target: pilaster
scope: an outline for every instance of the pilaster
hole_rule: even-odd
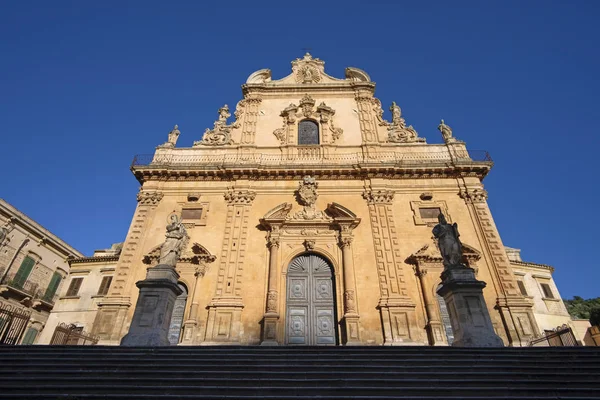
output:
[[[369,206],[370,219],[375,251],[380,290],[380,300],[378,305],[381,315],[383,327],[384,345],[396,345],[417,344],[420,340],[417,331],[416,305],[408,295],[408,291],[403,264],[399,249],[399,245],[392,207],[394,192],[387,189],[366,188],[363,195]]]
[[[208,307],[208,319],[204,344],[223,343],[235,344],[239,342],[242,331],[241,314],[244,307],[241,295],[242,273],[245,263],[246,244],[248,233],[249,212],[256,193],[247,189],[232,189],[223,195],[227,203],[227,209],[225,225],[225,231],[222,248],[215,295]]]
[[[500,312],[510,346],[527,346],[528,342],[536,336],[539,330],[533,314],[533,305],[530,300],[521,295],[518,289],[515,277],[513,273],[503,244],[487,203],[487,192],[479,187],[472,188],[465,185],[459,192],[459,196],[463,198],[475,223],[482,248],[483,254],[492,270],[491,275],[496,287],[498,294],[496,306]]]
[[[98,310],[91,333],[98,336],[103,344],[118,344],[124,333],[125,324],[131,303],[130,294],[134,289],[133,275],[132,271],[135,260],[141,260],[142,243],[147,225],[152,219],[155,210],[163,197],[162,193],[157,191],[141,190],[137,196],[138,204],[117,265],[114,278],[108,294],[98,305]]]
[[[361,345],[358,307],[356,299],[356,288],[354,266],[352,247],[353,238],[349,229],[342,229],[340,236],[340,246],[342,250],[344,290],[344,313],[343,322],[344,320],[345,345]]]

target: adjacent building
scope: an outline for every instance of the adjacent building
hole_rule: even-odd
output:
[[[4,200],[0,200],[0,344],[33,344],[38,342],[38,336],[46,324],[50,313],[58,298],[57,294],[63,286],[69,272],[69,259],[76,257],[83,257],[81,253]]]

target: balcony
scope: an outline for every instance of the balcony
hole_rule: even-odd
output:
[[[37,308],[35,309],[50,311],[58,298],[58,295],[54,294],[46,293],[46,289],[39,286],[39,284],[28,281],[23,282],[16,279],[16,273],[7,276],[4,281],[0,286],[0,294],[6,298],[12,298],[22,303],[28,307]]]

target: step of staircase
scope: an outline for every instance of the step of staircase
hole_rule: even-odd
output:
[[[0,346],[0,399],[51,399],[55,400],[114,399],[324,399],[332,400],[351,399],[528,399],[600,399],[600,348],[580,347],[479,349],[443,347],[250,347],[229,346],[195,347],[127,348],[108,346]]]

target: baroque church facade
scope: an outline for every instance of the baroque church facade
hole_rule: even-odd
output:
[[[447,345],[453,338],[444,302],[436,295],[444,265],[431,231],[441,212],[450,223],[458,223],[464,250],[464,263],[475,269],[477,279],[488,283],[483,294],[496,332],[508,346],[524,346],[540,332],[532,299],[521,288],[491,214],[482,182],[493,164],[487,153],[468,150],[443,121],[438,126],[444,143],[428,144],[405,120],[398,104],[391,104],[392,121],[384,120],[382,103],[374,96],[375,86],[367,73],[357,68],[347,68],[343,79],[325,74],[324,62],[308,54],[292,62],[292,74],[275,80],[268,69],[253,72],[242,86],[243,97],[234,109],[222,106],[213,127],[189,148],[176,147],[180,131],[176,125],[153,155],[136,157],[131,169],[141,185],[136,209],[106,295],[98,300],[92,330],[102,344],[118,344],[129,328],[138,295],[137,282],[145,278],[147,268],[157,264],[167,224],[173,214],[181,219],[190,237],[176,265],[183,294],[177,302],[171,325],[175,344],[192,345],[236,344],[253,345]]]

